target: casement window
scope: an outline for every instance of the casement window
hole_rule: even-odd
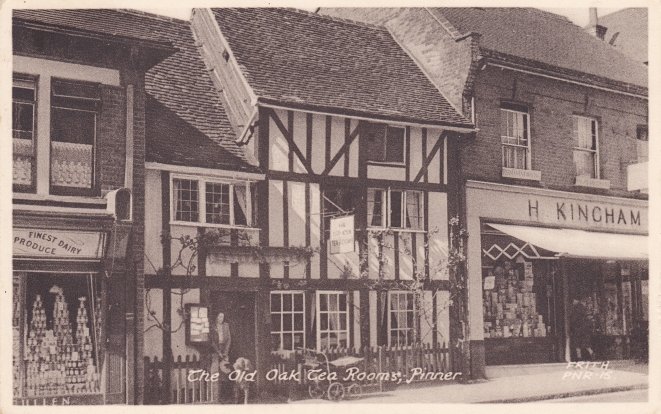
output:
[[[369,124],[367,136],[368,144],[368,161],[372,161],[390,163],[404,163],[405,153],[405,128],[401,127],[395,127],[382,124]]]
[[[296,349],[305,347],[305,325],[304,292],[272,292],[270,296],[271,322],[271,343],[273,351],[279,351],[284,350],[291,351]]]
[[[504,168],[527,170],[531,170],[530,143],[530,128],[529,115],[526,107],[522,105],[503,103],[501,106],[501,133],[502,155],[502,164]]]
[[[636,142],[637,146],[637,162],[648,162],[649,158],[648,126],[646,125],[639,125],[637,128],[637,138]]]
[[[13,82],[12,99],[12,127],[13,149],[13,185],[24,186],[31,189],[34,185],[35,149],[35,120],[36,98],[36,86],[35,79],[15,77]]]
[[[348,346],[348,337],[349,315],[347,302],[348,300],[347,294],[342,292],[325,292],[317,291],[317,346],[318,350],[337,348],[344,348]]]
[[[229,226],[252,226],[254,205],[252,186],[250,182],[232,183],[206,179],[182,177],[174,176],[172,180],[172,221],[177,222],[200,223],[218,227]]]
[[[413,344],[414,340],[414,321],[416,316],[415,311],[415,307],[414,294],[409,292],[402,292],[392,291],[388,293],[388,300],[389,304],[388,309],[388,342],[390,347],[401,346],[409,346]]]
[[[369,188],[367,197],[368,221],[368,227],[386,227],[419,230],[424,230],[424,211],[423,206],[424,202],[423,193],[419,191]]]
[[[54,78],[50,79],[50,108],[41,106],[41,111],[50,111],[50,159],[36,157],[36,120],[38,103],[36,97],[36,79],[15,75],[12,96],[13,176],[16,191],[33,192],[35,188],[37,165],[48,164],[50,173],[49,182],[50,193],[64,195],[92,195],[95,182],[95,150],[97,119],[100,101],[99,85],[95,83],[72,81]]]
[[[577,177],[587,177],[595,179],[599,179],[598,135],[598,124],[595,119],[579,116],[573,116],[573,123],[574,145],[573,157]]]

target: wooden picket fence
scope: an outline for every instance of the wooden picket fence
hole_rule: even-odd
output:
[[[357,368],[349,382],[357,381],[367,390],[382,391],[406,382],[436,381],[425,377],[425,373],[451,372],[451,352],[445,344],[419,344],[407,347],[393,347],[335,348],[323,351],[329,363],[345,356],[354,356],[363,360],[349,366]],[[197,356],[178,357],[171,362],[170,394],[163,393],[163,370],[164,362],[155,357],[153,360],[145,356],[145,404],[208,404],[213,402],[216,390],[212,382],[187,380],[190,370],[209,369]],[[271,377],[266,381],[267,387],[281,395],[304,395],[315,374],[309,375],[311,369],[320,369],[327,372],[325,361],[321,353],[307,350],[297,350],[284,356],[273,353],[268,367]],[[338,379],[343,380],[347,375],[346,367],[335,367],[331,365],[329,370],[337,373]],[[413,369],[423,373],[412,378]],[[310,362],[315,361],[320,364],[316,367],[312,367]],[[286,372],[286,379],[278,375]]]
[[[163,387],[163,373],[164,361],[161,361],[156,357],[152,360],[145,356],[145,404],[199,404],[212,403],[214,400],[214,383],[205,381],[187,381],[188,377],[191,370],[210,369],[196,355],[190,356],[187,355],[184,359],[180,356],[171,362],[170,390],[168,395],[172,397],[168,402],[165,393]]]

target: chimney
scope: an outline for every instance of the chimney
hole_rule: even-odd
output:
[[[598,19],[597,8],[589,8],[589,23],[586,29],[587,32],[596,37],[604,41],[607,28],[598,24]]]

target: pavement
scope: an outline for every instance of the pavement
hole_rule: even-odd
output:
[[[487,371],[488,379],[465,384],[443,381],[438,384],[402,384],[395,389],[385,392],[364,392],[360,398],[346,398],[340,403],[513,403],[519,403],[591,396],[632,391],[648,390],[648,369],[646,364],[640,364],[629,361],[610,361],[607,367],[602,367],[600,362],[593,366],[569,366],[565,363],[559,364],[541,364],[522,366],[501,367]],[[298,404],[332,403],[327,400],[306,399],[292,402]],[[644,398],[639,402],[645,402],[647,393],[633,393],[639,398]],[[626,395],[623,401],[629,401],[632,396]]]

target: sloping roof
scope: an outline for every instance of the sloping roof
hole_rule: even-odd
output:
[[[470,123],[452,107],[416,64],[396,42],[385,28],[337,19],[297,10],[266,8],[256,9],[252,8],[230,9],[212,9],[219,27],[250,86],[260,101],[306,108],[323,108],[328,111],[390,119],[398,119],[416,122],[471,127]]]
[[[526,61],[539,63],[543,66],[560,68],[618,82],[647,88],[647,67],[641,63],[632,60],[615,50],[606,43],[585,32],[582,28],[573,24],[567,18],[536,9],[526,8],[433,8],[432,13],[445,18],[463,35],[471,32],[480,34],[479,48],[484,52],[516,57]]]
[[[648,62],[648,12],[647,8],[629,8],[617,11],[599,18],[599,24],[607,28],[606,37],[608,43],[616,33],[618,34],[613,43],[613,47],[640,62]]]
[[[149,29],[148,18],[141,15],[124,13],[118,10],[106,9],[13,9],[13,16],[14,22],[23,21],[37,23],[55,28],[66,28],[75,29],[83,32],[96,33],[111,36],[121,37],[167,45],[170,40],[165,36],[153,32]]]
[[[146,127],[146,160],[173,165],[255,172],[257,168],[251,165],[246,159],[243,152],[234,141],[236,136],[230,124],[219,97],[195,45],[189,22],[173,19],[151,16],[142,27],[154,36],[162,37],[172,42],[178,51],[155,66],[146,73],[145,85],[148,96]],[[124,12],[129,16],[134,12]]]

